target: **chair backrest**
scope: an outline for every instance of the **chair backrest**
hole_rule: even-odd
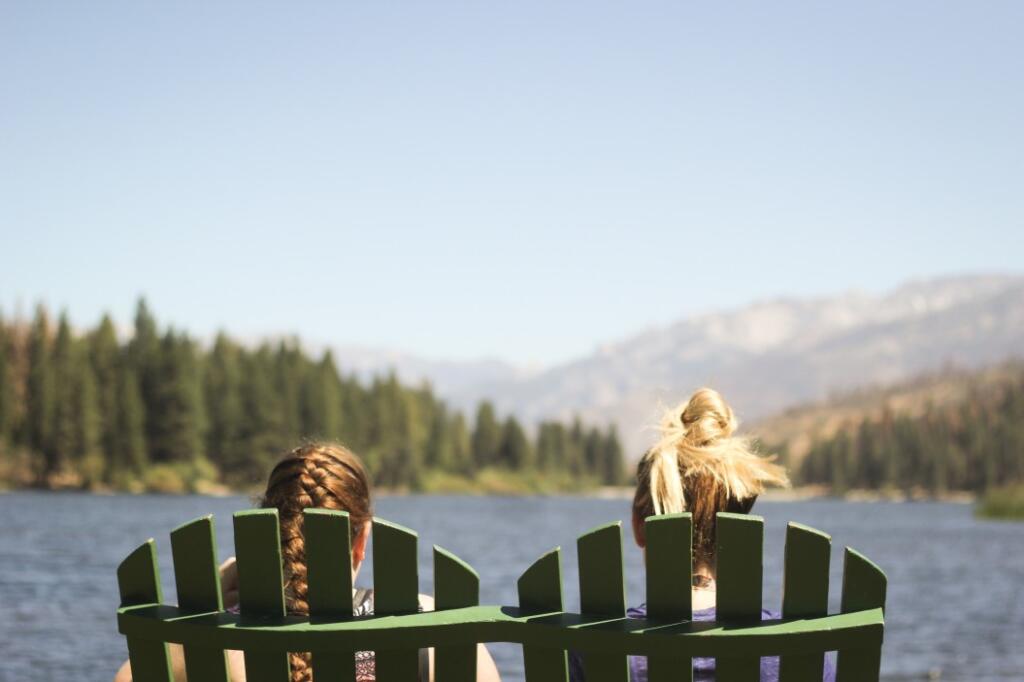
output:
[[[780,680],[787,682],[821,681],[825,651],[838,651],[837,681],[869,682],[878,680],[884,622],[886,578],[879,568],[856,551],[846,549],[840,614],[828,615],[830,537],[794,522],[787,527],[782,620],[761,622],[763,519],[751,515],[719,514],[717,534],[717,622],[693,622],[691,599],[692,551],[689,513],[647,518],[647,619],[626,619],[621,525],[617,523],[595,528],[578,538],[580,614],[564,611],[559,548],[542,556],[519,577],[519,606],[479,606],[479,575],[447,550],[433,546],[435,612],[418,613],[417,534],[380,518],[373,521],[375,616],[353,618],[348,515],[343,512],[310,509],[304,513],[310,617],[286,616],[277,510],[255,510],[235,513],[234,528],[239,577],[240,615],[223,612],[212,517],[200,518],[171,531],[171,544],[179,606],[163,605],[153,539],[133,551],[117,569],[120,589],[119,631],[126,636],[135,681],[168,682],[171,678],[166,642],[183,643],[187,676],[191,681],[228,680],[225,649],[242,649],[250,682],[284,682],[289,679],[288,651],[311,651],[314,680],[354,680],[354,651],[376,651],[377,678],[383,682],[417,680],[418,648],[435,647],[435,679],[441,682],[466,682],[475,679],[477,641],[522,643],[527,681],[556,682],[568,680],[566,650],[579,652],[588,682],[628,682],[626,655],[647,655],[650,682],[692,680],[692,657],[716,657],[716,679],[725,682],[757,681],[761,656],[781,656]]]

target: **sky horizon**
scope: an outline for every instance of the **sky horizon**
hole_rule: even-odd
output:
[[[571,355],[545,363],[533,361],[520,362],[515,359],[496,355],[453,357],[420,352],[413,348],[381,345],[375,346],[357,342],[342,343],[306,335],[295,329],[269,330],[242,335],[228,326],[206,329],[193,329],[188,323],[166,319],[145,294],[135,297],[125,314],[116,314],[108,307],[89,317],[83,317],[67,306],[53,306],[47,301],[37,299],[29,302],[17,296],[13,301],[0,300],[0,319],[29,324],[38,305],[43,305],[54,324],[65,313],[73,328],[79,331],[94,328],[106,314],[111,317],[119,338],[126,340],[131,336],[134,317],[139,301],[144,300],[160,329],[174,329],[188,334],[201,343],[210,347],[218,334],[224,333],[239,343],[252,347],[262,343],[290,339],[297,339],[305,349],[318,353],[326,349],[364,351],[381,355],[394,354],[413,359],[441,363],[499,362],[516,369],[534,373],[593,354],[603,346],[613,344],[705,314],[728,313],[751,306],[778,301],[806,301],[860,294],[874,296],[888,293],[907,285],[960,278],[991,277],[1024,278],[1024,271],[977,271],[944,273],[907,278],[893,285],[876,289],[854,288],[803,295],[780,293],[746,301],[733,306],[704,310],[695,310],[688,314],[655,321],[643,327],[627,330],[615,337],[592,340],[592,347],[580,349]],[[337,358],[345,370],[344,358]]]
[[[446,2],[404,7],[305,6],[300,9],[231,2],[211,7],[8,3],[0,11],[0,92],[0,310],[9,315],[20,299],[29,315],[37,300],[89,327],[105,312],[128,325],[141,294],[160,320],[203,338],[223,329],[244,340],[293,333],[309,343],[389,349],[447,361],[497,358],[518,366],[549,366],[593,351],[598,345],[696,314],[784,296],[809,299],[854,290],[877,293],[914,280],[965,273],[1024,273],[1024,49],[1019,40],[1024,4],[997,1],[982,7],[914,1],[838,7],[799,2],[695,8],[656,2],[639,9],[602,3],[484,7]]]

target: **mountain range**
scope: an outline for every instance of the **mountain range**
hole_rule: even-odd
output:
[[[756,422],[795,406],[859,388],[887,385],[948,367],[977,368],[1024,355],[1024,276],[978,275],[913,281],[880,295],[855,292],[820,298],[781,298],[756,302],[737,309],[695,316],[601,346],[586,357],[538,371],[523,370],[495,359],[469,363],[435,362],[399,353],[383,353],[362,349],[336,349],[343,368],[366,375],[394,369],[404,381],[430,381],[439,394],[458,407],[467,407],[482,398],[490,398],[502,412],[512,412],[528,423],[578,414],[589,422],[615,422],[632,457],[636,457],[650,440],[661,409],[686,397],[693,389],[707,384],[721,391],[744,421]]]

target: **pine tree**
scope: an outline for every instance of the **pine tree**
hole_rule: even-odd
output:
[[[362,452],[370,447],[370,433],[372,418],[370,411],[370,404],[369,391],[354,377],[348,377],[341,380],[341,414],[340,439],[358,452]]]
[[[393,373],[386,378],[375,380],[371,389],[372,425],[370,447],[375,480],[386,486],[409,486],[415,489],[421,485],[421,444],[415,398],[402,388]]]
[[[301,387],[301,417],[303,433],[314,438],[333,440],[341,439],[343,430],[342,421],[344,416],[343,387],[332,353],[329,349],[323,355],[321,359],[306,376]]]
[[[899,490],[903,484],[903,461],[906,457],[907,449],[913,446],[913,430],[909,417],[901,416],[894,420],[893,427],[895,446],[890,457],[886,460],[885,477],[886,487]]]
[[[588,476],[592,476],[599,481],[603,478],[605,468],[603,460],[604,448],[603,438],[600,432],[597,428],[591,428],[586,433],[583,449],[584,455],[585,470]]]
[[[590,470],[586,468],[584,452],[585,437],[583,425],[578,415],[574,417],[572,426],[567,435],[566,443],[564,448],[565,456],[565,470],[575,476],[590,475]]]
[[[133,370],[137,378],[142,399],[146,445],[151,448],[161,439],[159,421],[159,405],[163,389],[161,385],[163,371],[162,346],[155,319],[152,315],[144,298],[140,298],[137,304],[134,326],[134,335],[129,345],[129,356]],[[147,458],[156,460],[155,453],[149,452]]]
[[[1002,446],[1002,458],[1004,462],[1006,480],[1024,481],[1024,372],[1017,381],[1008,382],[1003,399],[998,407],[1000,436],[998,441]]]
[[[419,401],[415,393],[406,389],[400,385],[395,374],[391,372],[386,383],[391,405],[395,415],[395,422],[398,428],[395,437],[396,450],[390,451],[394,458],[393,474],[392,479],[396,485],[407,486],[415,490],[422,486],[422,459],[429,428],[422,420]]]
[[[554,468],[560,459],[555,452],[556,444],[555,434],[553,431],[553,424],[549,422],[542,422],[538,428],[536,443],[536,465],[539,470],[546,471]]]
[[[263,480],[278,457],[292,445],[281,437],[281,411],[278,406],[279,397],[274,390],[273,371],[273,358],[268,347],[262,345],[256,352],[244,354],[241,388],[243,414],[240,438],[244,458],[225,469],[225,476],[231,481],[254,483]]]
[[[471,439],[465,418],[461,413],[457,413],[452,419],[450,429],[452,448],[452,470],[463,475],[472,475],[475,470]]]
[[[504,422],[498,456],[498,464],[513,471],[522,471],[533,467],[533,453],[529,442],[521,426],[514,417],[510,416]]]
[[[191,463],[203,458],[204,414],[201,379],[193,344],[188,338],[170,330],[165,334],[160,347],[160,362],[153,405],[156,409],[152,413],[149,422],[152,433],[149,443],[154,461]]]
[[[603,442],[603,471],[602,482],[606,485],[619,485],[623,483],[625,478],[625,465],[622,448],[618,438],[617,430],[615,424],[611,425]]]
[[[208,425],[206,451],[211,461],[223,470],[236,468],[246,456],[241,439],[244,416],[241,391],[241,360],[242,350],[227,338],[225,334],[219,333],[207,360],[203,380]]]
[[[433,417],[424,453],[424,465],[429,469],[447,471],[453,471],[455,456],[449,417],[445,407],[442,403],[435,406],[433,410]]]
[[[14,414],[16,398],[14,387],[14,374],[12,370],[12,350],[7,327],[2,317],[0,317],[0,454],[5,454],[6,449],[14,442]]]
[[[851,448],[851,444],[850,439],[846,430],[840,430],[838,438],[833,442],[832,461],[832,479],[831,484],[833,492],[837,494],[842,494],[847,490],[849,483],[847,470],[849,457],[848,454]]]
[[[79,389],[74,348],[74,341],[67,316],[62,313],[58,323],[58,328],[53,349],[53,366],[55,386],[53,424],[52,428],[53,440],[53,462],[52,473],[69,473],[69,469],[78,463],[73,461],[78,448],[78,398],[76,394]]]
[[[96,399],[100,423],[100,448],[113,467],[118,448],[118,417],[119,365],[121,361],[121,352],[113,323],[109,315],[104,315],[97,330],[90,335],[89,342],[89,353],[92,367],[95,377]]]
[[[302,393],[304,381],[304,370],[307,362],[294,338],[279,343],[274,359],[275,388],[278,396],[281,411],[282,437],[290,443],[297,442],[305,432],[304,427]],[[340,412],[340,395],[330,408],[336,412]],[[338,439],[338,432],[333,432],[329,438]],[[337,385],[337,377],[335,371],[335,382]]]
[[[478,407],[472,441],[473,456],[477,468],[481,468],[494,465],[498,458],[498,453],[501,443],[502,432],[495,416],[493,405],[488,401],[482,401]]]
[[[857,430],[854,449],[855,455],[852,467],[853,471],[852,482],[856,487],[865,487],[872,484],[868,483],[876,477],[873,466],[873,453],[877,451],[879,447],[878,431],[870,419],[866,417],[861,422]]]
[[[570,435],[563,424],[559,422],[547,422],[547,434],[545,447],[548,451],[545,457],[545,468],[552,470],[561,471],[578,475],[580,467],[579,450],[574,450],[570,442]]]
[[[116,437],[111,476],[114,481],[126,481],[143,474],[147,463],[147,450],[145,438],[144,407],[140,388],[133,364],[123,355],[118,366],[117,382]]]
[[[94,371],[88,357],[87,343],[83,340],[75,343],[74,362],[75,372],[74,381],[76,390],[75,397],[75,449],[73,454],[83,484],[88,487],[94,487],[106,478],[106,461],[102,447],[102,422]]]

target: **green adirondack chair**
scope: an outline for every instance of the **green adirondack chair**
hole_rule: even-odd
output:
[[[416,681],[418,648],[435,647],[435,679],[439,682],[468,682],[475,679],[476,642],[522,643],[526,678],[529,682],[566,682],[566,650],[580,652],[588,682],[628,682],[626,655],[648,655],[650,682],[691,681],[691,657],[715,657],[718,681],[743,682],[759,680],[759,657],[781,655],[782,682],[821,681],[825,651],[838,651],[838,682],[878,681],[883,632],[886,577],[876,565],[850,548],[846,549],[840,614],[828,615],[830,536],[794,522],[787,527],[782,621],[761,622],[763,519],[749,515],[719,514],[717,537],[717,623],[691,622],[691,517],[686,513],[647,518],[647,619],[626,619],[621,527],[618,523],[597,527],[578,538],[579,584],[582,614],[564,611],[559,549],[544,554],[518,580],[519,606],[480,606],[478,573],[454,555],[435,545],[433,556],[436,611],[418,613],[417,534],[379,518],[373,521],[375,616],[353,618],[348,516],[342,512],[310,509],[305,512],[310,618],[286,617],[277,510],[249,510],[234,515],[235,546],[239,573],[240,615],[223,612],[212,517],[203,517],[171,531],[171,544],[179,606],[163,605],[154,542],[152,538],[130,554],[118,568],[121,605],[118,611],[119,632],[126,635],[134,681],[168,682],[171,678],[166,642],[184,644],[186,671],[191,682],[228,680],[224,649],[243,650],[250,682],[285,682],[289,674],[288,651],[311,651],[315,682],[354,680],[354,651],[375,650],[378,681]]]

